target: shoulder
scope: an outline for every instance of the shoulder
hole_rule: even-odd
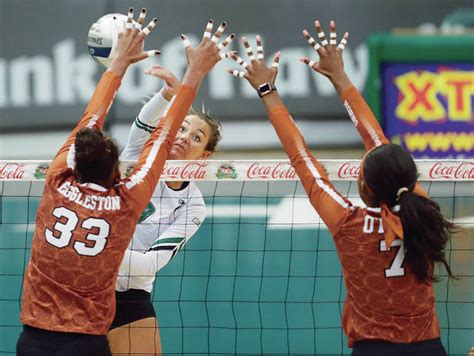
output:
[[[364,221],[366,216],[370,214],[371,215],[377,216],[377,213],[373,213],[368,210],[368,208],[353,205],[347,209],[342,220],[341,221],[336,234],[339,235],[353,235],[354,229],[359,230],[362,225],[363,227]]]
[[[66,181],[73,180],[74,178],[74,173],[72,169],[68,168],[64,168],[60,169],[54,170],[51,172],[47,172],[46,179],[46,185],[53,186],[59,186]]]
[[[198,198],[203,199],[203,197],[202,193],[198,187],[195,182],[191,181],[188,186],[187,188],[189,191],[189,196],[195,197]]]
[[[187,187],[188,191],[188,193],[189,205],[200,208],[201,209],[205,211],[206,210],[205,201],[204,201],[202,193],[194,182],[190,182],[189,186]]]

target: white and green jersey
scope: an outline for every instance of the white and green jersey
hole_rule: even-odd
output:
[[[180,190],[174,190],[168,187],[166,183],[159,181],[151,200],[141,216],[135,232],[123,259],[116,283],[116,291],[124,291],[130,289],[139,289],[151,292],[156,273],[170,261],[174,256],[196,232],[206,217],[206,209],[202,195],[197,186],[192,182],[186,182]],[[120,156],[120,160],[136,160],[144,145],[160,118],[168,103],[162,96],[161,93],[157,93],[141,110],[131,129],[126,147]]]

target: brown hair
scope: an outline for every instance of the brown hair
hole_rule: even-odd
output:
[[[188,112],[188,115],[194,115],[198,117],[207,123],[211,130],[211,136],[206,146],[205,150],[212,152],[215,152],[218,144],[222,137],[222,132],[221,134],[222,127],[221,123],[216,119],[210,115],[209,111],[205,109],[204,104],[201,111],[197,110],[192,106]]]
[[[97,183],[110,177],[118,159],[118,150],[114,142],[104,135],[100,130],[91,128],[82,128],[77,134],[75,140],[75,169],[78,175],[78,180],[82,183]]]

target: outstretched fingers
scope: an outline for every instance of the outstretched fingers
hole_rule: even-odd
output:
[[[248,57],[250,61],[251,62],[256,60],[256,59],[248,41],[247,41],[246,37],[242,37],[242,43],[243,43]]]
[[[191,45],[189,38],[186,35],[182,34],[181,33],[180,37],[182,41],[184,48],[187,49],[187,48],[192,46]]]
[[[273,62],[272,63],[271,68],[274,69],[278,70],[279,66],[280,56],[281,58],[281,53],[282,52],[278,51],[273,58]]]
[[[142,8],[136,25],[135,28],[136,30],[141,31],[143,23],[144,23],[146,15],[146,9],[144,8]]]
[[[152,32],[156,25],[158,20],[156,19],[158,18],[154,18],[142,31],[145,35],[146,36],[150,34]]]
[[[303,32],[303,34],[306,39],[311,46],[317,51],[321,48],[321,47],[318,42],[314,39],[306,29],[304,29]]]
[[[241,71],[229,69],[228,68],[224,70],[227,70],[225,71],[236,77],[245,78],[245,74],[247,74],[243,71]]]
[[[300,57],[299,60],[300,61],[303,63],[307,64],[309,67],[315,70],[316,70],[317,66],[317,62],[310,59],[311,58],[305,57]]]
[[[337,48],[342,51],[344,50],[347,44],[349,36],[349,33],[347,32],[346,31],[342,39],[341,40],[341,41]]]
[[[144,51],[139,55],[131,59],[132,63],[135,63],[140,61],[146,58],[150,57],[154,57],[159,55],[162,53],[158,50],[151,50],[147,51]]]
[[[263,60],[264,58],[263,44],[260,36],[258,35],[256,36],[257,52],[257,60]]]
[[[236,62],[242,67],[246,70],[249,65],[246,61],[244,61],[241,57],[237,55],[237,52],[233,51],[229,52],[230,58],[234,60]],[[244,78],[246,73],[245,71],[241,71],[234,69],[228,69],[227,67],[226,71],[232,75],[236,77]]]
[[[235,37],[235,34],[233,33],[227,37],[223,42],[218,45],[218,47],[219,51],[220,51],[224,49],[232,42]],[[221,53],[220,55],[221,59],[224,59],[230,57],[230,52],[225,52],[227,53]]]
[[[230,55],[231,58],[235,61],[241,66],[245,69],[247,68],[249,64],[243,60],[240,56],[238,56],[236,52],[231,52]]]
[[[330,39],[329,44],[332,46],[336,46],[337,44],[337,37],[335,21],[331,20],[330,23]]]
[[[214,35],[212,36],[211,41],[217,44],[217,43],[222,35],[226,27],[226,22],[223,22],[218,28]]]
[[[126,31],[127,33],[131,31],[132,30],[134,26],[133,21],[133,14],[134,10],[133,7],[130,7],[128,11],[126,26]]]
[[[211,34],[213,27],[213,20],[211,19],[209,19],[202,39],[203,41],[207,41],[211,39]]]
[[[321,41],[321,45],[325,48],[328,44],[328,40],[327,42],[326,36],[324,32],[321,27],[320,23],[317,19],[314,24],[318,35],[319,40]]]

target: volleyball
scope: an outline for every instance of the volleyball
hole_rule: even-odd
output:
[[[87,42],[90,53],[93,59],[105,67],[108,67],[112,61],[116,51],[116,46],[119,33],[125,30],[127,19],[126,15],[115,13],[102,16],[89,29]]]

